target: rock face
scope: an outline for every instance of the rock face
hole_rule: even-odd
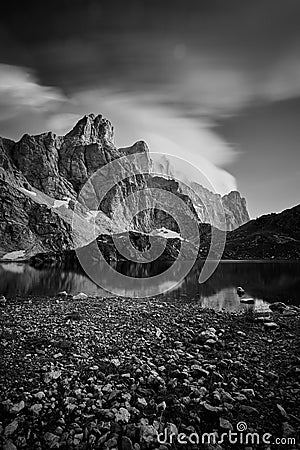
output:
[[[247,210],[246,201],[237,191],[233,191],[226,195],[222,196],[218,194],[215,194],[197,183],[192,183],[190,188],[185,186],[183,189],[192,200],[199,218],[202,223],[209,223],[218,228],[225,229],[229,231],[233,230],[237,228],[250,220],[249,214]]]
[[[112,161],[116,162],[117,170],[106,169],[105,178],[113,182],[113,186],[103,198],[98,198],[97,181],[91,181],[90,188],[81,199],[83,211],[100,210],[96,221],[102,228],[102,232],[120,232],[130,229],[147,232],[161,226],[178,232],[178,226],[170,216],[161,210],[161,201],[146,198],[144,211],[132,219],[132,210],[139,205],[139,199],[134,199],[132,205],[126,205],[125,198],[147,188],[156,188],[174,194],[174,201],[179,198],[188,208],[182,220],[190,218],[206,222],[210,219],[207,208],[215,215],[216,227],[220,222],[220,216],[216,206],[221,198],[197,185],[198,192],[201,192],[201,198],[205,198],[206,208],[199,204],[193,194],[185,191],[181,184],[167,177],[151,176],[151,163],[147,146],[142,140],[129,147],[117,149],[112,141],[114,137],[112,124],[102,116],[90,114],[82,118],[66,136],[58,136],[51,132],[31,136],[26,134],[16,143],[8,139],[0,139],[0,178],[3,188],[0,194],[2,204],[1,229],[4,234],[4,244],[0,244],[0,250],[17,249],[29,242],[38,243],[41,249],[54,249],[59,241],[64,248],[74,246],[72,232],[69,228],[71,222],[61,215],[54,221],[55,211],[42,204],[44,198],[56,200],[72,199],[68,207],[74,210],[74,203],[86,182],[99,168],[103,168]],[[238,193],[234,191],[223,198],[228,229],[234,229],[249,219],[245,202]],[[126,178],[126,167],[117,161],[124,155],[143,154],[142,164],[148,173],[144,173],[140,166],[141,162],[132,158],[129,164],[134,168],[136,175]],[[59,229],[56,241],[44,220],[50,220]],[[116,178],[116,171],[125,176],[120,181]],[[39,202],[30,194],[31,190],[39,196]],[[38,226],[44,226],[43,232],[39,232]],[[19,241],[17,236],[22,232],[23,237]],[[9,215],[6,211],[10,203]],[[38,222],[34,225],[34,216]],[[97,202],[91,201],[96,196]]]
[[[246,200],[242,198],[239,192],[233,191],[226,195],[222,196],[211,191],[195,181],[191,181],[187,175],[182,170],[176,159],[170,158],[166,155],[158,156],[154,154],[153,168],[156,173],[168,178],[183,181],[178,181],[179,187],[184,194],[188,195],[192,202],[199,218],[200,222],[205,223],[209,223],[215,227],[229,231],[233,230],[237,228],[250,220],[246,204]],[[186,170],[189,170],[189,165],[187,165]],[[204,178],[203,182],[209,181]]]
[[[73,246],[73,240],[70,225],[66,224],[61,218],[50,209],[33,201],[17,189],[1,180],[0,185],[1,200],[0,205],[0,224],[1,246],[0,250],[2,254],[8,253],[18,249],[34,249],[35,252],[42,251],[47,252],[64,250]]]
[[[249,214],[247,208],[246,201],[244,197],[242,197],[238,191],[232,191],[228,194],[223,196],[222,200],[225,212],[227,225],[227,230],[233,230],[246,223],[250,220]]]

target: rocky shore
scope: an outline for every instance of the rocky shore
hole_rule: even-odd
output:
[[[8,298],[0,307],[0,447],[5,450],[58,448],[65,449],[144,449],[201,448],[211,449],[300,448],[290,440],[298,437],[300,424],[300,399],[299,310],[291,308],[282,312],[271,312],[268,323],[251,313],[237,314],[201,309],[199,305],[182,298],[176,302],[166,302],[161,298],[138,300],[119,298],[96,298],[78,299],[57,297],[47,298]],[[244,433],[257,433],[260,437],[259,443],[241,439],[233,445],[223,433],[238,432],[238,436]],[[203,433],[214,433],[215,442],[212,437],[202,440]],[[271,435],[262,442],[265,433]]]

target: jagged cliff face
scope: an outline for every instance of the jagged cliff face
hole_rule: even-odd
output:
[[[187,193],[193,202],[199,218],[202,223],[209,223],[215,226],[215,227],[229,231],[233,230],[237,228],[250,220],[249,214],[247,210],[246,201],[237,191],[233,191],[226,195],[222,196],[218,194],[215,194],[197,183],[191,183],[191,190],[186,185],[182,187],[183,191]]]
[[[55,250],[59,245],[63,248],[78,246],[78,235],[75,240],[70,227],[69,215],[60,214],[55,222],[56,211],[49,209],[49,204],[42,205],[43,198],[61,200],[68,198],[75,200],[85,184],[96,171],[114,160],[117,164],[119,173],[124,174],[122,181],[117,181],[115,171],[107,169],[106,178],[113,181],[113,187],[99,203],[100,213],[95,220],[102,232],[112,233],[132,229],[149,232],[155,228],[163,227],[178,231],[178,227],[172,218],[160,209],[160,204],[149,200],[146,210],[133,219],[130,207],[125,205],[118,209],[118,216],[114,218],[114,212],[128,196],[146,188],[154,187],[168,191],[174,194],[188,205],[188,215],[192,218],[198,218],[203,222],[207,222],[210,218],[202,204],[198,204],[192,193],[184,190],[184,185],[167,178],[142,173],[126,179],[124,166],[117,161],[124,155],[144,154],[143,165],[151,174],[151,161],[149,157],[147,145],[141,140],[130,147],[116,149],[113,140],[114,136],[112,124],[100,115],[96,116],[92,114],[81,119],[70,132],[63,136],[58,136],[50,132],[32,136],[26,134],[16,143],[8,139],[0,139],[0,179],[3,187],[0,194],[2,203],[0,225],[2,241],[0,251],[10,251],[14,248],[25,248],[30,242],[40,246],[42,250]],[[223,197],[228,229],[234,229],[249,219],[244,199],[236,192]],[[219,219],[218,212],[214,206],[217,202],[215,195],[198,185],[196,189],[201,190],[201,198],[205,198],[206,206],[215,218],[217,224]],[[45,228],[41,233],[33,223],[33,216],[41,224],[49,220],[55,227],[59,237],[56,241],[51,229]],[[89,195],[82,196],[83,218],[90,208]],[[97,186],[91,183],[91,197],[97,197]],[[135,172],[139,172],[140,161],[135,162],[134,157],[130,162],[135,168]],[[38,202],[30,190],[37,194]],[[23,238],[18,231],[23,228]],[[44,212],[48,209],[47,218]],[[14,228],[16,232],[10,232]]]
[[[249,214],[247,208],[246,201],[244,197],[242,197],[238,191],[233,191],[228,194],[222,197],[223,206],[225,211],[227,226],[227,230],[231,231],[246,223],[250,220]]]
[[[71,131],[64,136],[57,136],[51,132],[33,136],[25,135],[10,150],[11,161],[32,186],[57,199],[67,196],[75,198],[87,179],[99,168],[119,156],[117,151],[112,142],[113,132],[110,122],[100,116],[89,115],[81,119]]]
[[[0,255],[12,252],[20,249],[31,252],[44,252],[65,250],[74,246],[71,227],[47,206],[36,203],[11,185],[0,180],[0,194],[1,198],[0,207],[0,234],[1,238],[0,251]]]

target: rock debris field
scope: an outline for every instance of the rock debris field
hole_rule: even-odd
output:
[[[300,406],[299,308],[289,308],[280,313],[270,313],[272,321],[268,325],[251,313],[229,313],[203,309],[197,304],[179,298],[177,302],[166,302],[162,299],[91,298],[75,300],[69,297],[10,298],[0,307],[0,447],[5,450],[24,449],[161,449],[214,449],[299,448]],[[238,437],[246,433],[271,434],[267,442],[240,442],[233,444],[226,436],[221,440],[222,434],[236,431],[242,421],[246,430],[238,430]],[[203,441],[204,433],[211,433],[209,440]],[[272,444],[279,437],[281,443]]]

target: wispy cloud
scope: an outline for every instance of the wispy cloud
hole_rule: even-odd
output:
[[[0,120],[8,119],[12,119],[18,115],[28,112],[35,112],[40,113],[54,111],[57,107],[59,103],[66,101],[65,97],[58,89],[41,85],[34,76],[32,72],[25,68],[21,67],[4,64],[0,64]]]
[[[171,74],[163,81],[151,84],[133,86],[131,77],[124,76],[122,89],[117,80],[105,87],[99,82],[93,86],[75,90],[66,96],[60,89],[42,85],[32,71],[22,67],[0,64],[0,124],[14,121],[16,134],[49,130],[62,134],[69,130],[80,116],[90,112],[102,113],[112,121],[116,129],[116,145],[121,146],[131,145],[134,141],[142,139],[146,141],[152,151],[160,151],[184,158],[204,172],[218,192],[223,193],[236,188],[235,178],[223,168],[229,165],[238,157],[239,149],[234,148],[218,135],[216,124],[219,119],[228,115],[234,115],[256,103],[266,103],[300,96],[300,66],[296,50],[290,54],[280,58],[275,63],[257,71],[250,71],[233,61],[230,65],[221,60],[186,50],[185,46],[177,44],[169,54],[166,45],[161,49],[159,61],[176,64],[180,61],[180,70]],[[139,71],[145,72],[145,68],[137,67],[137,76],[139,80]],[[161,73],[166,75],[166,67],[163,67]]]

